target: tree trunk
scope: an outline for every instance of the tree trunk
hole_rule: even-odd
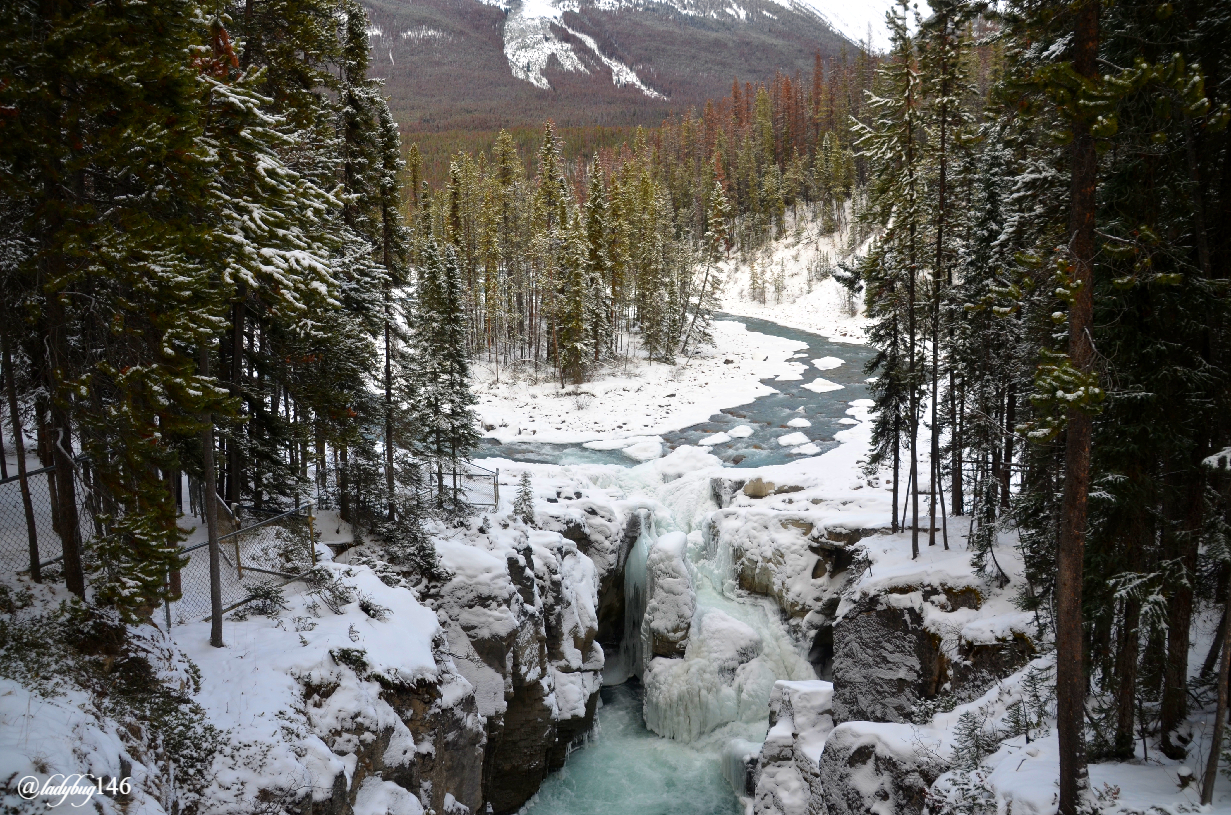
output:
[[[900,429],[901,420],[900,413],[895,413],[894,420],[893,478],[892,489],[892,516],[891,529],[896,535],[900,530],[898,511],[900,467]]]
[[[232,318],[230,389],[232,397],[242,403],[243,369],[247,287],[242,281],[237,288],[237,298],[232,310]],[[227,446],[228,461],[227,492],[226,500],[232,504],[237,504],[241,501],[242,468],[243,462],[238,440],[242,431],[240,423],[236,422],[230,443]]]
[[[339,502],[340,518],[344,521],[351,522],[350,487],[349,481],[348,456],[348,447],[344,444],[338,447],[339,461],[337,479],[339,494]]]
[[[916,342],[917,338],[916,315],[916,285],[918,270],[916,223],[912,220],[909,229],[908,300],[908,377],[910,418],[909,429],[911,434],[910,445],[910,469],[912,516],[912,560],[919,557],[919,523],[918,466],[917,450],[919,415],[918,390],[916,379]],[[914,151],[913,132],[907,132],[907,163],[911,177],[909,183],[914,197]],[[912,95],[908,92],[907,108],[914,105]]]
[[[941,287],[944,271],[944,240],[946,209],[946,185],[947,105],[942,101],[939,113],[939,158],[935,268],[933,272],[933,287],[931,399],[931,440],[930,451],[931,487],[929,495],[929,547],[936,544],[936,523],[937,501],[941,476],[939,409],[939,347],[940,331]],[[948,85],[946,73],[947,61],[942,61],[940,68],[942,73],[940,92],[942,99],[947,95]],[[947,40],[947,25],[945,36]]]
[[[1139,626],[1141,605],[1139,600],[1129,599],[1125,603],[1118,643],[1114,670],[1118,686],[1116,690],[1116,727],[1113,746],[1114,754],[1122,760],[1132,759],[1134,753],[1135,737],[1134,730],[1136,701],[1136,690],[1139,650]]]
[[[207,413],[203,418],[204,428],[201,432],[204,512],[207,532],[210,580],[211,624],[210,644],[214,647],[223,647],[222,622],[223,613],[221,591],[221,570],[218,528],[218,501],[214,455],[214,428],[212,415]],[[208,346],[203,343],[199,352],[199,370],[203,377],[209,377],[209,365]]]
[[[394,457],[393,424],[392,364],[391,294],[387,286],[384,295],[384,345],[384,357],[385,441],[385,475],[387,495],[387,517],[389,521],[394,521]]]
[[[84,598],[85,584],[81,552],[80,526],[77,508],[72,447],[72,423],[68,407],[64,400],[69,398],[64,383],[67,375],[65,369],[69,356],[65,334],[65,314],[57,296],[47,297],[47,384],[49,395],[50,423],[48,441],[52,461],[55,465],[54,478],[55,488],[54,501],[59,535],[61,537],[66,586],[70,592]]]
[[[1015,383],[1010,382],[1007,387],[1004,428],[1004,450],[1000,476],[1000,497],[1001,507],[1006,510],[1010,507],[1012,469],[1014,452],[1014,428],[1016,417],[1016,390]]]
[[[1194,582],[1196,578],[1199,539],[1203,516],[1205,483],[1198,463],[1185,490],[1183,507],[1178,530],[1173,529],[1163,532],[1169,543],[1170,556],[1178,560],[1184,569],[1184,579],[1177,582],[1168,606],[1167,650],[1160,710],[1160,748],[1169,758],[1180,760],[1186,756],[1186,748],[1172,741],[1171,736],[1182,724],[1188,713],[1188,657],[1191,644],[1191,623],[1194,606]]]
[[[41,557],[38,544],[37,530],[27,475],[25,448],[16,389],[15,375],[8,332],[4,329],[0,334],[0,340],[3,344],[2,350],[3,375],[6,385],[11,427],[13,434],[19,485],[26,525],[31,579],[36,583],[41,582]]]
[[[1228,681],[1231,676],[1231,641],[1228,636],[1231,632],[1231,616],[1228,612],[1228,605],[1231,605],[1231,582],[1228,582],[1228,603],[1224,605],[1223,622],[1221,629],[1223,644],[1218,676],[1218,699],[1213,731],[1201,793],[1201,800],[1203,807],[1211,804],[1217,776],[1228,706]],[[1231,570],[1227,570],[1230,577]]]
[[[1059,815],[1077,815],[1089,790],[1084,740],[1086,684],[1083,647],[1082,588],[1091,450],[1092,416],[1077,407],[1069,407],[1065,444],[1065,474],[1058,539],[1056,593],[1057,712],[1060,778]],[[1089,123],[1079,118],[1073,126],[1069,232],[1076,292],[1070,311],[1069,353],[1072,365],[1081,373],[1092,374],[1094,357],[1091,334],[1093,311],[1093,270],[1098,158]],[[1093,81],[1098,77],[1099,0],[1086,0],[1076,14],[1073,66],[1076,73]]]
[[[956,393],[955,372],[950,365],[949,378],[949,405],[951,437],[951,512],[956,516],[964,515],[963,452],[963,439],[958,416],[958,401]],[[950,349],[954,346],[953,328],[950,326]]]

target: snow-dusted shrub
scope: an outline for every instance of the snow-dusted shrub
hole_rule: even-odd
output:
[[[323,566],[317,566],[304,575],[305,582],[311,587],[309,593],[317,598],[336,614],[343,614],[341,607],[354,601],[354,589],[339,578],[333,571]]]
[[[264,616],[275,617],[288,608],[282,587],[272,582],[264,582],[251,587],[249,594],[249,601],[245,607],[249,612]]]
[[[534,496],[529,473],[523,472],[519,481],[519,488],[513,506],[513,513],[514,517],[521,520],[528,525],[532,525],[535,520]]]
[[[928,793],[926,801],[926,812],[930,815],[990,815],[998,811],[994,793],[988,782],[988,771],[981,769],[974,770],[958,770],[947,773],[938,778]]]
[[[386,620],[391,610],[387,607],[379,604],[369,595],[359,591],[358,596],[358,604],[360,609],[369,617],[380,622]]]
[[[358,675],[362,677],[366,674],[369,668],[366,650],[361,648],[340,648],[330,650],[330,655],[338,665],[349,667]]]

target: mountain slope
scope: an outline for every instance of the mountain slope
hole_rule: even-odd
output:
[[[395,117],[409,130],[485,129],[538,122],[550,117],[562,126],[654,124],[667,112],[702,105],[729,92],[733,76],[753,82],[771,77],[775,71],[811,73],[815,53],[834,59],[849,42],[809,5],[768,0],[676,0],[669,2],[606,0],[506,0],[503,6],[467,0],[366,0],[372,24],[373,74],[384,79]]]

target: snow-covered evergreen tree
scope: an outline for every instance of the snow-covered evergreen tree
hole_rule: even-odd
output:
[[[535,519],[534,495],[529,472],[523,472],[519,480],[519,488],[513,506],[513,515],[528,525],[533,524]]]

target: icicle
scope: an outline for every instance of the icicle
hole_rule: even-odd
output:
[[[648,555],[656,537],[654,529],[653,516],[646,510],[639,510],[641,532],[628,557],[625,568],[624,590],[625,598],[624,637],[620,648],[628,655],[625,662],[630,674],[641,678],[644,672],[645,647],[642,632],[642,624],[647,604],[646,581],[646,566]]]

